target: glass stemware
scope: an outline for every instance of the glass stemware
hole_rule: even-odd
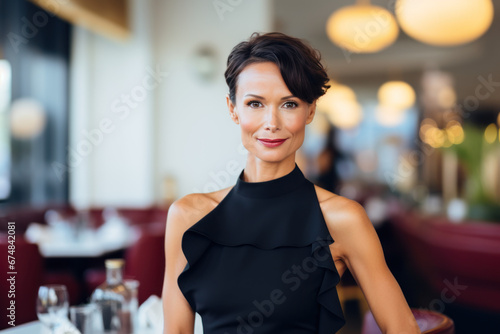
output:
[[[38,319],[51,330],[51,334],[55,334],[55,326],[62,322],[63,318],[67,318],[69,306],[67,287],[63,285],[43,285],[39,287],[36,307]]]

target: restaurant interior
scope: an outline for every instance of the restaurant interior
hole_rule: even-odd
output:
[[[0,0],[0,310],[0,333],[39,333],[49,321],[40,315],[41,287],[65,286],[67,326],[76,326],[77,308],[92,305],[112,273],[117,273],[133,297],[134,333],[163,333],[161,299],[165,262],[165,228],[170,204],[189,193],[208,193],[233,185],[246,162],[247,152],[241,141],[240,128],[230,119],[225,99],[228,89],[224,77],[227,58],[232,48],[255,32],[280,32],[303,39],[320,52],[330,79],[330,89],[318,101],[314,120],[307,126],[304,141],[296,155],[296,162],[307,178],[320,187],[360,203],[373,224],[383,248],[385,258],[423,333],[500,333],[500,67],[500,0],[337,0],[188,0]],[[336,288],[347,321],[339,334],[381,333],[356,279],[347,271]],[[202,333],[201,320],[197,313],[195,334]]]

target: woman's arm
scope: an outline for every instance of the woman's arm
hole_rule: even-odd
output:
[[[325,220],[335,242],[330,246],[336,251],[332,253],[339,255],[351,272],[364,294],[376,321],[383,333],[390,334],[410,334],[421,333],[417,323],[408,305],[399,285],[390,271],[386,264],[382,248],[377,234],[363,207],[357,202],[341,196],[337,196],[325,201]]]
[[[165,271],[162,295],[164,322],[164,334],[194,334],[194,326],[195,314],[179,288],[177,283],[177,279],[179,275],[183,270],[187,262],[181,248],[181,239],[184,232],[189,226],[190,209],[189,200],[190,194],[177,200],[170,205],[166,222],[165,243]]]

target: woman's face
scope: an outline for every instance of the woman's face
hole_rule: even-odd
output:
[[[305,131],[305,126],[313,120],[316,104],[315,100],[312,105],[292,95],[285,83],[277,66],[271,62],[252,63],[245,67],[238,77],[235,98],[237,102],[234,106],[227,94],[226,98],[231,117],[235,123],[240,125],[242,142],[246,149],[257,158],[264,161],[274,162],[283,160],[297,151],[303,143]],[[264,139],[285,139],[280,145],[271,147],[265,144]]]

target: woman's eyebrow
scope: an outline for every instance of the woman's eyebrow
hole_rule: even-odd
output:
[[[244,96],[244,97],[249,96],[251,96],[262,99],[263,100],[265,100],[265,98],[261,96],[253,94],[247,94],[245,95]],[[295,98],[295,96],[291,95],[290,96],[286,96],[281,98],[281,100],[283,100],[291,98]]]

